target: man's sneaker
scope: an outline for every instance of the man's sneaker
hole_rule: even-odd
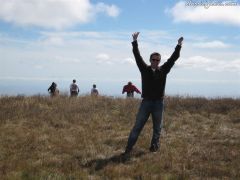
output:
[[[132,150],[133,149],[126,148],[124,153],[130,153]]]
[[[125,152],[121,154],[121,161],[125,162],[130,160],[131,152],[130,150],[125,150]]]
[[[152,144],[150,148],[149,147],[150,152],[157,152],[159,149],[159,145],[153,144]]]

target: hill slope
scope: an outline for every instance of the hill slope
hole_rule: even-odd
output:
[[[54,98],[35,96],[31,97],[0,97],[0,179],[198,179],[215,178],[240,179],[240,99],[215,99],[172,97],[167,97],[165,102],[164,129],[161,136],[161,150],[156,153],[150,153],[148,150],[152,133],[152,124],[150,118],[143,130],[134,149],[133,155],[130,161],[122,162],[120,156],[124,149],[130,131],[133,125],[140,100],[134,99],[116,99],[105,97],[94,98],[87,96],[75,98],[62,97]]]

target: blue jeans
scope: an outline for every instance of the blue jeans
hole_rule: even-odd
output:
[[[148,119],[151,113],[152,116],[153,126],[153,131],[151,143],[151,146],[154,145],[158,147],[159,147],[159,142],[160,134],[162,126],[163,113],[164,101],[162,100],[149,100],[143,99],[140,106],[138,113],[136,117],[136,121],[134,126],[129,136],[127,145],[126,150],[127,151],[131,151],[136,142],[141,131]]]

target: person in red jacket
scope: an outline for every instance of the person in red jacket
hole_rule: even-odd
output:
[[[126,91],[127,95],[126,97],[134,97],[134,92],[139,93],[137,94],[141,94],[141,92],[131,83],[133,82],[128,82],[128,84],[123,87],[122,93],[123,95]]]

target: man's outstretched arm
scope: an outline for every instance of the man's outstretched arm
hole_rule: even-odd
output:
[[[183,40],[183,37],[181,37],[178,39],[178,43],[176,47],[175,46],[175,50],[171,56],[167,61],[167,62],[163,64],[162,69],[163,67],[166,72],[167,73],[168,73],[174,64],[176,60],[180,57],[180,52]]]
[[[138,44],[137,39],[140,32],[136,32],[132,34],[133,40],[132,44],[133,48],[133,53],[138,67],[141,72],[144,68],[148,67],[147,66],[145,62],[144,62],[142,57],[141,56],[138,48]]]

